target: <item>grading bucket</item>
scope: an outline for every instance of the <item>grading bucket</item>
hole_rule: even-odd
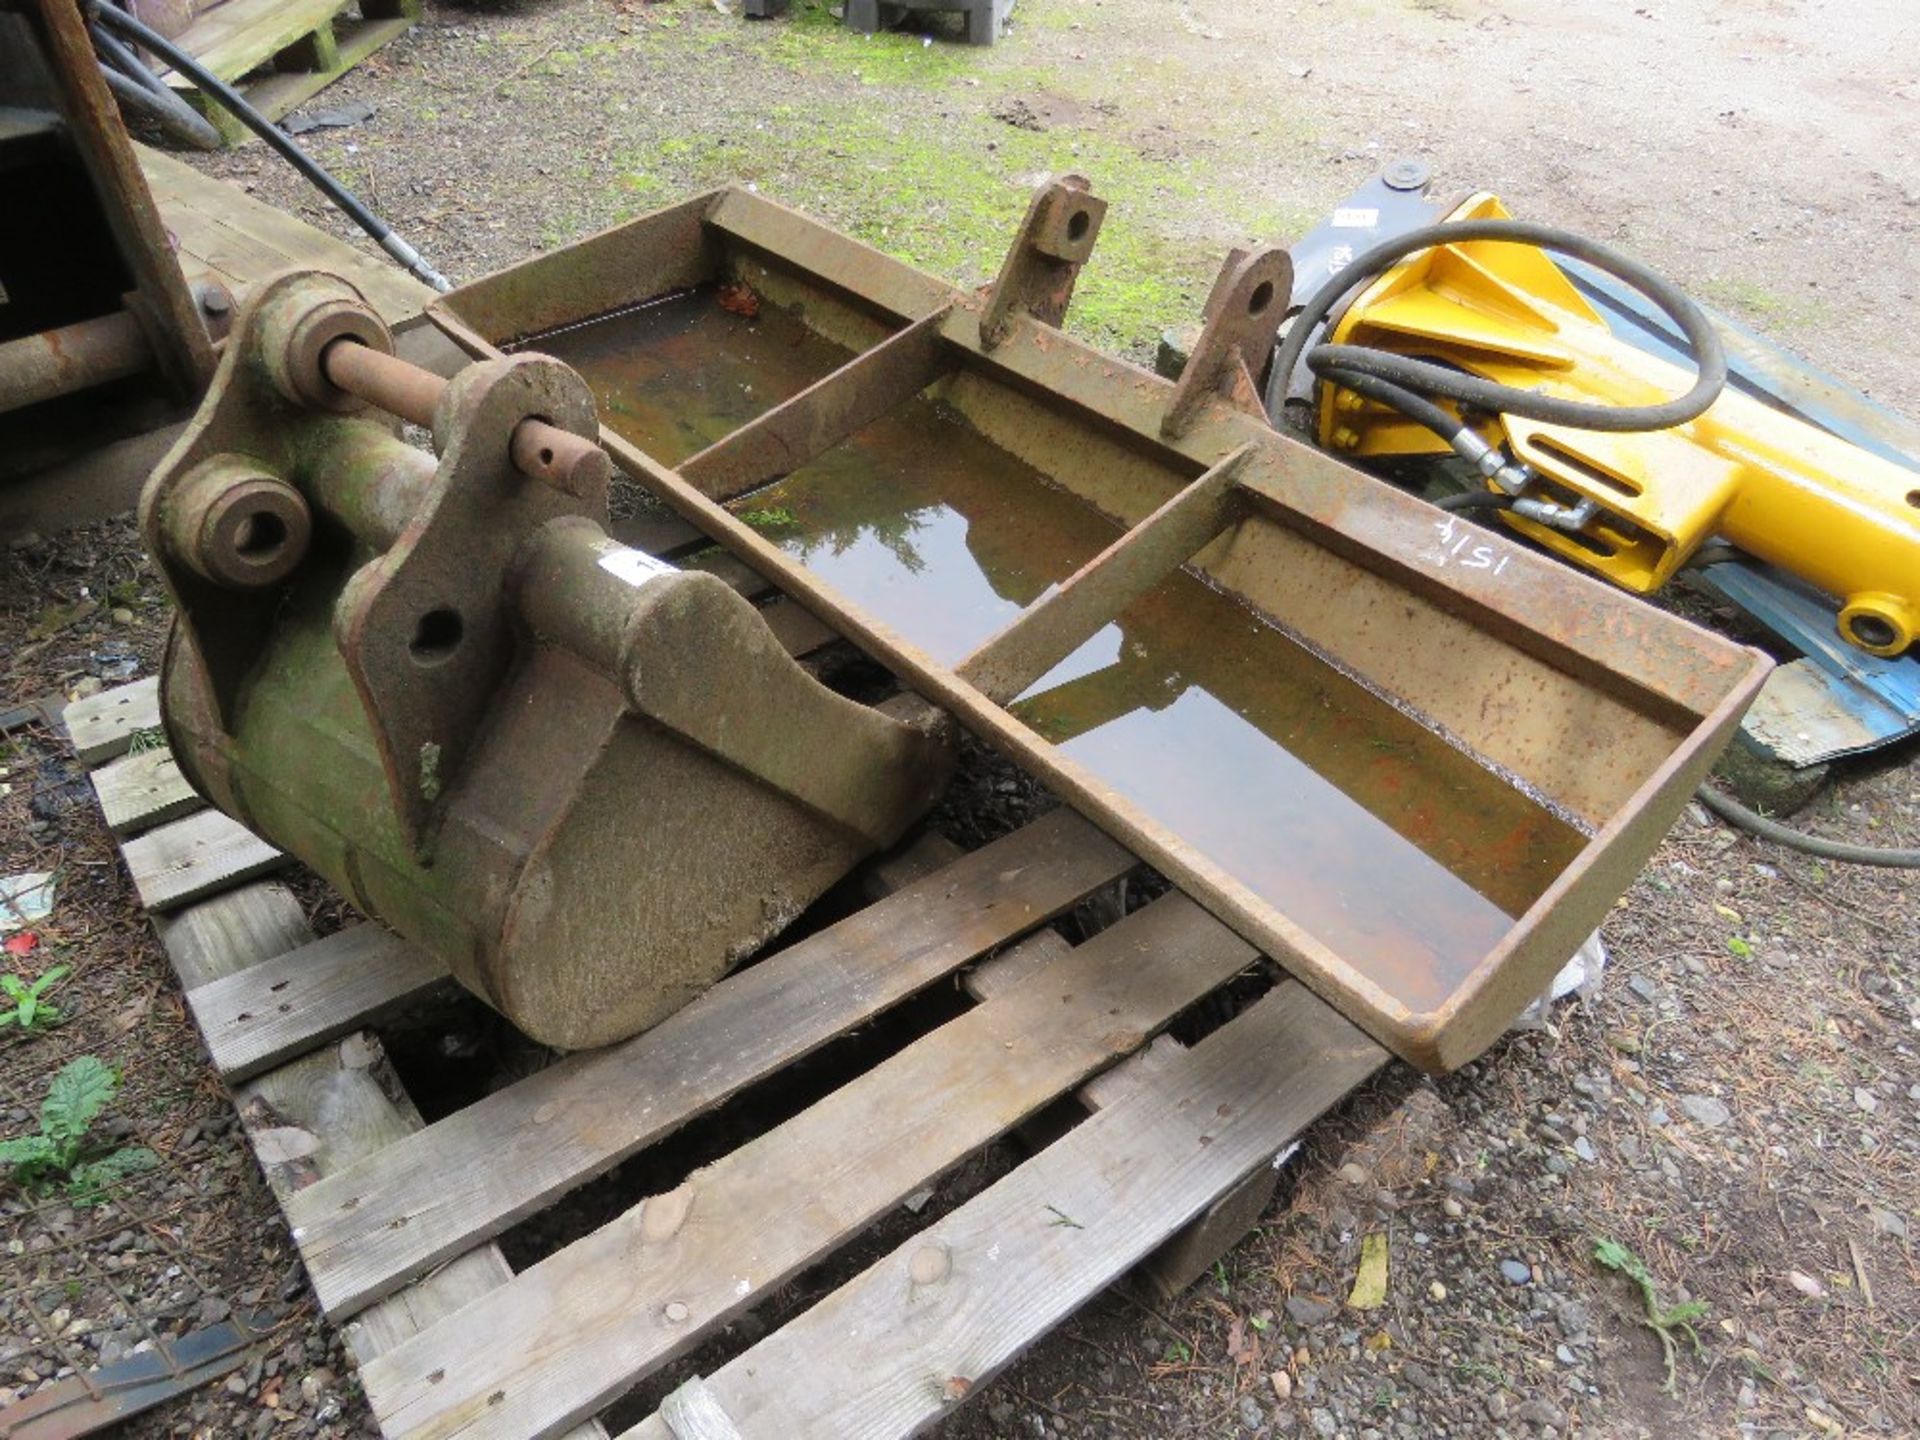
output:
[[[1437,1071],[1480,1053],[1546,983],[1629,883],[1730,734],[1769,666],[1764,657],[1643,604],[1272,431],[1254,389],[1290,287],[1284,252],[1235,253],[1215,286],[1203,335],[1177,385],[1092,349],[1057,328],[1106,208],[1076,176],[1042,186],[992,288],[966,295],[815,222],[738,188],[704,195],[456,290],[431,312],[476,357],[537,349],[573,366],[593,390],[607,450],[631,478],[1020,764],[1406,1059]]]

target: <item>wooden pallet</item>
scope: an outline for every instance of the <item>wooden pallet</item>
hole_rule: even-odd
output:
[[[97,762],[94,780],[194,1012],[328,1313],[343,1324],[377,1421],[388,1438],[606,1436],[599,1412],[974,1153],[1063,1097],[1077,1096],[1089,1117],[733,1360],[675,1390],[627,1437],[900,1436],[924,1430],[1100,1290],[1132,1271],[1181,1286],[1243,1235],[1273,1191],[1273,1161],[1301,1130],[1387,1060],[1383,1051],[1299,985],[1285,981],[1190,1050],[1154,1035],[1257,959],[1246,944],[1176,892],[1073,946],[1048,923],[1129,871],[1135,860],[1072,813],[1058,810],[968,855],[931,836],[869,868],[871,904],[732,976],[643,1036],[544,1069],[426,1126],[384,1067],[379,1017],[448,982],[433,958],[367,923],[315,941],[285,886],[255,879],[260,843],[223,816],[202,811],[150,744],[108,761],[98,718],[151,704],[137,685],[72,706],[68,728]],[[931,985],[957,975],[974,1001],[797,1114],[516,1275],[492,1242],[505,1229]]]
[[[266,117],[277,121],[377,50],[407,32],[421,15],[421,0],[229,0],[200,14],[174,41],[219,78],[234,86]],[[187,78],[167,70],[162,77],[206,115],[229,145],[241,143],[251,135],[225,108],[206,98]]]
[[[287,268],[319,268],[341,276],[358,288],[400,340],[418,329],[439,335],[421,313],[435,292],[386,258],[359,249],[176,158],[141,144],[135,150],[165,227],[174,238],[185,273],[192,279],[206,274],[219,279],[239,298],[261,280]]]

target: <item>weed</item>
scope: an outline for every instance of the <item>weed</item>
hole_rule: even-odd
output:
[[[1655,1282],[1640,1259],[1628,1247],[1604,1238],[1595,1244],[1594,1259],[1603,1266],[1624,1274],[1640,1288],[1645,1314],[1645,1324],[1656,1333],[1662,1345],[1666,1366],[1666,1393],[1674,1394],[1677,1348],[1674,1331],[1683,1332],[1697,1355],[1703,1348],[1692,1322],[1704,1318],[1709,1308],[1704,1301],[1689,1301],[1669,1307],[1661,1303]]]
[[[89,1141],[89,1130],[119,1092],[119,1073],[96,1056],[86,1055],[74,1059],[55,1076],[41,1105],[39,1133],[0,1141],[0,1164],[11,1167],[15,1183],[24,1188],[46,1188],[56,1181],[65,1181],[70,1198],[82,1206],[97,1203],[112,1183],[157,1164],[157,1158],[144,1147],[106,1147]]]
[[[135,754],[167,748],[166,734],[163,727],[153,726],[133,732],[129,740],[128,753]]]
[[[798,521],[792,512],[782,507],[748,510],[740,513],[738,517],[742,522],[762,533],[779,534],[798,529]]]
[[[54,1026],[62,1018],[59,1008],[46,1001],[44,996],[70,973],[70,967],[57,964],[31,983],[14,974],[0,975],[0,993],[13,1002],[12,1007],[0,1012],[0,1030],[14,1024],[28,1034]]]
[[[1475,1380],[1494,1385],[1504,1390],[1508,1388],[1508,1380],[1503,1369],[1479,1360],[1462,1360],[1455,1363],[1454,1370],[1457,1377],[1463,1380]]]

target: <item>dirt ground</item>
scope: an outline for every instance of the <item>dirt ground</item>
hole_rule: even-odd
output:
[[[1038,173],[1081,169],[1114,204],[1069,324],[1112,348],[1143,358],[1162,327],[1192,319],[1229,244],[1292,238],[1389,158],[1420,155],[1448,187],[1495,189],[1519,214],[1608,238],[1889,405],[1920,412],[1911,338],[1920,320],[1920,16],[1907,1],[1330,0],[1251,5],[1220,0],[1022,0],[1010,36],[988,52],[921,35],[853,38],[804,0],[783,20],[750,25],[707,0],[575,0],[482,7],[431,5],[425,23],[318,102],[369,101],[371,120],[307,137],[312,149],[454,278],[469,278],[697,189],[736,179],[964,283],[989,279]],[[1463,1436],[1920,1435],[1920,1085],[1916,883],[1897,874],[1822,866],[1688,814],[1604,927],[1613,962],[1601,987],[1442,1083],[1394,1070],[1313,1131],[1258,1233],[1171,1306],[1106,1296],[972,1400],[945,1432],[960,1436]],[[36,1039],[0,1031],[0,1119],[20,1134],[55,1068],[87,1052],[124,1067],[113,1133],[161,1160],[97,1206],[0,1190],[0,1408],[55,1373],[135,1349],[155,1319],[181,1330],[239,1308],[286,1307],[279,1349],[254,1367],[126,1427],[133,1436],[371,1435],[347,1362],[311,1309],[297,1263],[85,790],[51,734],[27,728],[0,755],[0,872],[59,870],[61,898],[36,950],[0,962],[27,978],[66,963],[65,1024]],[[0,706],[151,671],[165,615],[157,584],[124,524],[10,546],[0,564]],[[1827,835],[1920,845],[1920,783],[1911,748],[1847,772],[1801,819]],[[340,222],[256,146],[195,161],[336,232]],[[1343,1307],[1368,1236],[1386,1237],[1389,1295],[1378,1310]],[[1652,1321],[1691,1301],[1703,1306],[1671,1359]],[[1608,1240],[1644,1262],[1652,1294],[1594,1258]]]

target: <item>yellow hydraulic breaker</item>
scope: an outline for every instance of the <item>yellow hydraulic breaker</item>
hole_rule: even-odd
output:
[[[1501,519],[1532,540],[1632,591],[1653,592],[1714,537],[1805,579],[1839,600],[1838,630],[1851,643],[1876,655],[1899,655],[1920,635],[1920,477],[1728,386],[1702,414],[1670,428],[1616,434],[1445,404],[1489,448],[1488,485],[1513,497]],[[1328,341],[1447,365],[1500,385],[1586,404],[1636,407],[1686,389],[1687,372],[1620,339],[1541,249],[1495,239],[1427,247],[1381,273],[1332,318]],[[1320,385],[1317,424],[1320,444],[1347,458],[1376,458],[1448,451],[1447,439],[1393,407],[1330,378]],[[1457,207],[1446,223],[1507,219],[1509,213],[1493,195],[1481,192]]]

